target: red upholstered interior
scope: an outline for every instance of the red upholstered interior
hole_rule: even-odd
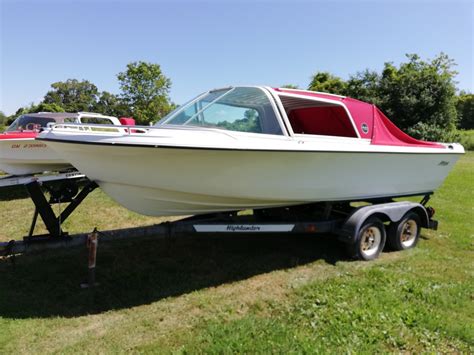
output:
[[[326,135],[331,136],[358,137],[343,107],[337,106],[323,106],[321,107],[317,107],[303,108],[291,110],[289,117],[290,122],[293,129],[294,133],[303,134]]]

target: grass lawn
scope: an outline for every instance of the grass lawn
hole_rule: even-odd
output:
[[[474,352],[474,153],[465,154],[431,202],[440,223],[439,231],[425,231],[417,248],[403,252],[385,253],[375,262],[356,262],[347,260],[339,244],[329,237],[249,236],[207,237],[105,242],[99,246],[97,276],[100,286],[93,290],[80,290],[79,285],[86,277],[86,253],[84,249],[59,250],[17,257],[15,266],[8,259],[0,260],[0,353],[146,352],[219,353],[316,352],[335,353],[350,352]],[[97,190],[72,217],[66,229],[70,231],[88,231],[97,225],[102,229],[154,223],[158,220],[139,216],[118,207]],[[23,217],[32,211],[26,199],[0,201],[3,239],[25,234]]]

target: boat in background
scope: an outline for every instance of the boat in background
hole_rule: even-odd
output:
[[[460,144],[426,142],[415,139],[400,131],[376,106],[347,97],[299,90],[264,87],[230,87],[206,92],[172,112],[153,127],[136,127],[132,130],[111,129],[106,132],[89,130],[84,126],[65,124],[52,125],[38,135],[38,143],[45,143],[65,161],[69,161],[90,179],[97,182],[104,192],[126,207],[142,214],[159,216],[201,214],[228,211],[286,206],[325,201],[343,201],[366,200],[428,194],[440,186],[464,150]]]
[[[38,173],[46,171],[60,171],[71,167],[71,164],[60,157],[43,142],[37,142],[35,139],[40,131],[44,129],[50,124],[66,123],[112,125],[133,124],[135,120],[128,118],[123,118],[119,119],[112,116],[107,116],[96,113],[81,112],[77,113],[60,113],[43,112],[39,113],[32,113],[21,115],[8,127],[6,131],[0,134],[0,170],[12,175],[22,175]]]

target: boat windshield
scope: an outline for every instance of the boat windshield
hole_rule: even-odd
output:
[[[35,130],[42,127],[47,127],[47,124],[51,122],[56,122],[55,118],[47,117],[31,116],[23,115],[19,117],[8,127],[7,132],[26,130]]]
[[[234,131],[282,135],[283,133],[273,108],[269,99],[262,89],[254,87],[238,87],[211,91],[191,101],[172,112],[155,125],[177,125],[194,126],[216,128]]]

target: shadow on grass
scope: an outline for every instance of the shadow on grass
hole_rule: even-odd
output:
[[[305,264],[320,260],[333,264],[345,257],[342,245],[329,236],[290,236],[275,235],[233,236],[206,236],[134,241],[117,241],[100,244],[98,251],[97,280],[101,285],[95,289],[83,290],[79,286],[87,277],[87,258],[85,249],[57,250],[17,257],[15,267],[6,259],[0,261],[0,317],[17,318],[50,317],[62,316],[72,317],[143,305],[171,296],[177,296],[205,288],[245,279],[260,274]]]

